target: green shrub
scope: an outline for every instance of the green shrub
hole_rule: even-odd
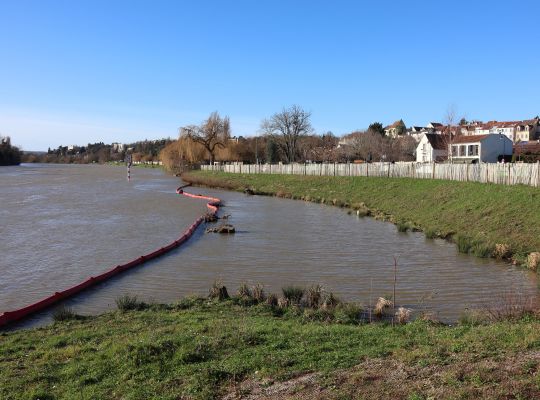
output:
[[[334,314],[336,322],[344,324],[357,324],[362,322],[362,318],[364,310],[360,305],[353,303],[341,303],[343,304],[338,304],[335,308]]]
[[[79,316],[73,312],[71,308],[64,305],[61,305],[54,310],[53,315],[53,319],[57,322],[71,320],[77,319]]]
[[[126,294],[117,298],[116,301],[117,308],[122,312],[125,312],[133,310],[141,310],[146,308],[146,304],[138,300],[137,296],[133,295]]]
[[[407,232],[410,228],[410,227],[408,223],[403,221],[400,221],[396,224],[398,232]]]
[[[491,256],[493,252],[493,248],[494,247],[489,244],[483,243],[479,241],[475,241],[472,245],[470,251],[472,254],[478,257],[486,258]]]
[[[304,295],[304,288],[296,286],[287,286],[283,288],[282,289],[283,296],[291,303],[295,304],[299,304],[301,302],[302,298]]]
[[[472,240],[470,237],[461,235],[457,235],[456,240],[456,244],[458,248],[459,252],[467,254],[469,253],[473,245]]]
[[[439,236],[436,230],[432,228],[428,228],[423,232],[425,233],[425,237],[429,239],[433,239],[438,237]]]

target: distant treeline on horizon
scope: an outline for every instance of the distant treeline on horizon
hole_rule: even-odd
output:
[[[157,140],[150,140],[140,141],[129,144],[114,143],[110,144],[99,142],[82,146],[70,145],[72,146],[60,146],[55,149],[49,148],[47,152],[42,153],[34,152],[28,152],[23,155],[23,162],[38,163],[70,163],[81,164],[94,163],[123,162],[127,151],[131,154],[133,161],[158,161],[160,151],[174,140],[170,139],[159,139]]]

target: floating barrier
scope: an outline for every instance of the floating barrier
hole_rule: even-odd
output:
[[[179,238],[171,243],[152,252],[139,257],[129,262],[115,267],[99,275],[90,277],[81,283],[60,292],[56,292],[50,296],[37,302],[17,310],[7,311],[0,315],[0,327],[19,320],[45,309],[62,300],[64,300],[110,278],[136,266],[157,258],[177,248],[191,237],[198,227],[204,220],[204,216],[200,216],[194,222]],[[176,190],[177,194],[196,199],[203,199],[208,201],[207,206],[210,213],[215,215],[218,211],[221,201],[220,199],[201,195],[196,195],[184,192],[182,186]]]

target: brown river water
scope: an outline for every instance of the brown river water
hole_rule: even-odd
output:
[[[203,188],[188,188],[191,192],[220,197],[225,204],[219,213],[232,215],[229,221],[238,229],[236,235],[205,234],[203,227],[185,244],[162,258],[135,268],[65,301],[75,312],[86,315],[104,312],[115,308],[115,298],[127,293],[134,294],[144,301],[173,302],[188,294],[206,295],[213,281],[220,278],[232,293],[242,282],[263,284],[267,292],[279,292],[282,286],[293,284],[305,286],[319,283],[342,298],[367,304],[370,298],[392,294],[394,256],[398,263],[396,299],[398,303],[419,310],[430,310],[446,321],[455,321],[466,309],[487,307],[509,293],[535,297],[539,294],[536,274],[501,262],[459,254],[454,245],[442,240],[428,240],[420,233],[399,233],[394,225],[369,218],[358,218],[341,209],[312,203],[270,197],[248,196],[239,193]],[[206,211],[205,202],[176,195],[175,190],[182,182],[158,169],[133,168],[131,182],[127,182],[125,168],[113,166],[41,165],[0,167],[0,313],[22,307],[173,241],[200,215]],[[45,311],[15,325],[19,327],[37,326],[52,321],[51,311]]]

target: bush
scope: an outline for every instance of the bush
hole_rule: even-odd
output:
[[[304,295],[305,290],[301,287],[295,286],[287,286],[281,289],[284,297],[291,303],[295,304],[299,304],[301,301]]]
[[[252,297],[252,293],[249,287],[246,283],[241,283],[240,287],[238,288],[237,295],[240,297],[250,298]]]
[[[225,300],[230,298],[229,297],[228,292],[226,288],[221,282],[217,281],[215,281],[212,286],[210,290],[209,297],[212,299],[217,299],[221,301]]]
[[[260,303],[264,301],[265,299],[265,295],[263,287],[263,285],[259,283],[252,288],[252,296],[254,300],[258,303]]]
[[[116,304],[118,308],[121,312],[125,312],[133,310],[141,310],[145,308],[146,304],[138,300],[137,296],[133,295],[126,294],[121,296],[116,299]]]
[[[60,305],[62,306],[57,307],[53,313],[53,317],[54,321],[58,322],[63,321],[73,320],[78,318],[78,315],[73,312],[71,308],[64,305]]]
[[[272,307],[277,307],[278,305],[278,297],[274,294],[270,294],[266,299],[266,304]]]
[[[425,233],[425,237],[429,239],[433,239],[438,237],[439,236],[436,230],[431,228],[427,228],[424,233]]]
[[[362,322],[362,318],[364,310],[360,305],[352,303],[341,303],[343,304],[338,304],[335,308],[334,314],[336,322],[344,324],[357,324]]]
[[[319,306],[323,309],[331,309],[338,305],[341,301],[331,292],[324,292],[322,298],[321,306]]]
[[[461,235],[457,235],[456,239],[456,243],[459,252],[467,254],[469,253],[473,245],[471,238],[466,236]]]
[[[493,248],[491,245],[483,243],[479,241],[475,241],[472,245],[470,251],[472,254],[478,257],[486,258],[491,256],[493,252]]]
[[[312,308],[318,308],[320,304],[322,296],[323,290],[321,285],[317,284],[317,285],[312,286],[307,290],[306,295],[306,306]]]
[[[409,229],[410,228],[408,223],[403,221],[399,221],[396,225],[397,225],[397,228],[398,232],[407,232]]]

